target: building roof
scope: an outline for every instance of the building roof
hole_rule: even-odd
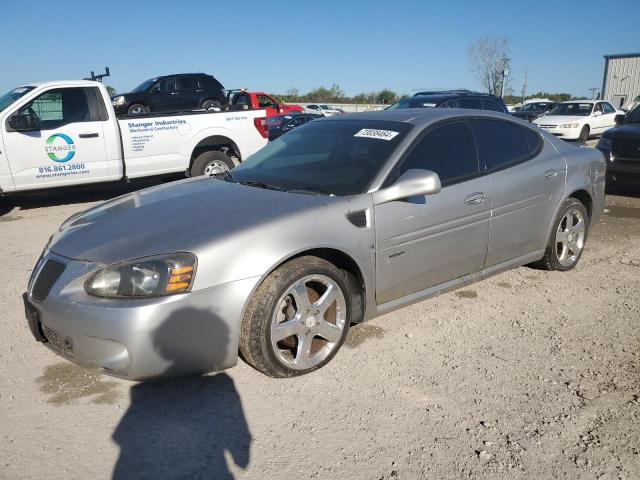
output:
[[[631,58],[640,57],[640,53],[629,53],[627,54],[610,54],[604,55],[604,58],[608,59],[621,58]]]

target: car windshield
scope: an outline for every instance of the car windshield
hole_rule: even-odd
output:
[[[7,108],[20,98],[36,87],[30,86],[16,88],[6,93],[0,97],[0,112],[4,111]]]
[[[626,120],[627,122],[640,123],[640,105],[638,105],[626,115]]]
[[[413,97],[407,98],[393,104],[386,108],[389,110],[402,109],[417,108],[431,108],[436,107],[436,103],[426,97]]]
[[[545,104],[541,103],[531,103],[522,107],[520,111],[531,111],[543,109],[545,108]]]
[[[132,90],[132,92],[143,92],[147,90],[157,79],[155,78],[153,79],[149,79],[142,83]]]
[[[344,121],[323,120],[308,123],[292,131],[270,143],[231,171],[233,181],[261,187],[294,192],[342,196],[359,194],[365,192],[375,177],[413,125],[401,122],[348,120]]]
[[[332,109],[330,106],[326,105],[320,105],[321,108],[325,110],[329,110]]]
[[[559,104],[548,113],[548,115],[575,116],[586,116],[590,115],[593,107],[593,103],[582,103],[576,102],[574,103],[563,103]]]

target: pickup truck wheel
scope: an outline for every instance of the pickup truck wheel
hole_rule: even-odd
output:
[[[202,107],[203,109],[207,110],[220,109],[221,107],[221,103],[215,100],[207,100],[203,102]]]
[[[149,109],[145,105],[139,104],[132,104],[128,109],[128,114],[131,115],[143,115],[149,113]]]
[[[320,368],[329,362],[341,347],[348,333],[352,309],[352,296],[348,273],[323,259],[313,256],[303,256],[290,261],[279,267],[266,278],[258,288],[249,303],[242,322],[239,348],[242,358],[257,370],[268,376],[282,378],[302,375]]]
[[[234,168],[234,164],[232,159],[222,152],[218,151],[207,151],[200,154],[194,161],[190,170],[191,177],[204,175],[211,176],[223,173]]]
[[[554,222],[552,232],[546,248],[544,257],[538,262],[531,264],[534,268],[549,270],[567,271],[575,267],[580,259],[585,245],[589,223],[588,213],[584,205],[575,198],[568,198],[562,205]]]
[[[580,135],[579,133],[578,141],[582,142],[586,142],[588,140],[590,132],[590,127],[586,124],[581,130]]]

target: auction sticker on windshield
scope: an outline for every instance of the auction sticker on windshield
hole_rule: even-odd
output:
[[[399,134],[399,132],[387,130],[373,129],[362,129],[353,136],[356,137],[367,138],[371,138],[389,141]]]

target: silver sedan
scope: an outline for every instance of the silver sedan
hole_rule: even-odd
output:
[[[317,120],[280,137],[229,173],[168,184],[120,197],[68,219],[56,232],[35,266],[24,300],[29,324],[35,338],[70,361],[127,379],[141,380],[207,372],[235,366],[239,356],[266,376],[285,377],[308,373],[327,364],[339,350],[351,325],[523,264],[560,272],[573,268],[581,258],[589,230],[603,211],[605,164],[600,151],[569,145],[534,127],[504,114],[476,110],[424,109],[367,113]]]

